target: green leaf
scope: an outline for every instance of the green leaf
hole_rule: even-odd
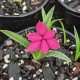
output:
[[[15,2],[22,2],[22,0],[15,0]]]
[[[43,58],[43,55],[40,50],[37,51],[32,53],[33,58],[37,60],[39,60]]]
[[[64,60],[68,62],[68,63],[71,62],[72,62],[70,58],[68,57],[63,53],[58,51],[49,51],[48,53],[43,56],[46,57],[56,57]]]
[[[43,22],[45,21],[46,13],[43,7],[42,6],[42,11],[41,9],[42,14]]]
[[[76,43],[76,48],[75,61],[77,61],[79,59],[80,55],[80,43],[79,45],[80,41],[79,36],[77,31],[75,27],[74,26],[74,31]]]
[[[51,29],[52,28],[54,23],[60,20],[63,20],[61,19],[54,19],[56,20],[52,20],[50,23],[50,28],[48,29]]]
[[[19,43],[25,47],[27,47],[29,43],[29,41],[23,37],[18,34],[11,31],[5,30],[0,30],[0,32],[4,33],[6,35],[10,38],[14,40]]]
[[[60,24],[61,24],[63,33],[64,39],[64,45],[67,41],[66,33],[64,25],[61,20],[59,20]]]
[[[46,24],[48,29],[50,30],[51,19],[52,19],[53,14],[55,6],[51,8],[49,12],[48,12],[46,16],[44,16],[43,22]],[[44,13],[44,12],[43,11],[43,13]],[[42,15],[42,17],[43,17],[43,16]]]

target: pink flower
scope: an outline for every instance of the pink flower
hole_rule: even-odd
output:
[[[28,34],[27,38],[28,36],[28,40],[32,41],[31,42],[28,47],[27,49],[29,50],[27,51],[34,52],[41,49],[41,51],[44,55],[45,54],[47,53],[49,49],[56,50],[61,47],[60,46],[60,45],[58,41],[54,38],[55,34],[56,33],[52,30],[48,30],[46,26],[43,22],[38,22],[36,26],[36,29],[37,33],[34,32],[29,34]]]

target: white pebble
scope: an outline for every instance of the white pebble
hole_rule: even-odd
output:
[[[1,7],[2,8],[4,9],[5,8],[2,4]]]
[[[43,77],[42,80],[44,80]]]
[[[20,63],[23,64],[24,64],[24,60],[20,60]]]
[[[47,64],[44,66],[49,67],[49,63],[45,63]]]
[[[73,54],[73,51],[70,51],[71,54]]]
[[[80,9],[77,10],[80,11]]]
[[[78,80],[78,77],[76,77],[71,80]]]
[[[8,80],[14,80],[14,78],[12,77]]]
[[[63,2],[64,2],[64,0],[60,0]]]
[[[68,80],[70,79],[65,79]]]
[[[22,63],[18,63],[19,67],[21,64]]]
[[[5,57],[4,55],[4,60],[9,59],[10,55],[8,53]]]
[[[10,60],[6,59],[5,60],[6,63],[10,63]]]
[[[8,66],[8,64],[4,64],[2,68],[2,69],[6,69]]]
[[[39,69],[39,72],[42,72],[42,69]]]
[[[55,71],[55,75],[59,74],[58,73],[58,71]]]
[[[68,0],[70,2],[73,0]]]
[[[22,80],[22,77],[19,77],[19,80]]]
[[[15,57],[18,58],[19,58],[19,55],[16,54]]]
[[[25,11],[27,8],[27,6],[24,6],[22,10]]]
[[[19,13],[14,13],[14,15],[19,15]]]
[[[73,70],[74,72],[76,69],[76,67],[74,67]]]
[[[10,15],[7,13],[5,13],[5,15]]]
[[[57,29],[55,28],[52,29],[56,32],[57,32]]]
[[[4,49],[4,53],[6,50],[7,49]]]
[[[63,63],[64,65],[68,63],[64,61]]]
[[[34,74],[33,77],[34,79],[36,76],[36,74]]]
[[[24,51],[21,51],[21,54],[24,54]]]
[[[26,4],[26,2],[23,2],[22,5],[25,6]]]
[[[67,38],[67,42],[70,42],[69,38],[68,40]]]

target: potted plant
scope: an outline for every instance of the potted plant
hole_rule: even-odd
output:
[[[80,8],[80,0],[55,0],[57,9],[55,10],[57,11],[56,14],[57,12],[56,16],[59,12],[60,14],[57,16],[63,18],[64,21],[62,22],[64,22],[67,29],[72,32],[74,31],[73,26],[74,26],[74,24],[80,34],[79,28],[80,22],[79,24],[80,14],[80,10],[79,12]],[[72,27],[72,28],[71,29],[71,27]]]
[[[75,51],[77,50],[77,52],[78,52],[80,48],[76,46],[78,48],[75,50],[75,39],[73,35],[70,32],[66,31],[65,30],[64,26],[60,19],[56,20],[52,20],[53,10],[54,12],[54,7],[52,7],[48,13],[47,15],[42,7],[42,12],[43,22],[39,21],[36,26],[36,28],[34,27],[28,28],[19,32],[19,34],[15,33],[11,31],[5,30],[0,30],[0,31],[9,37],[11,38],[7,40],[6,40],[4,44],[0,47],[0,73],[0,79],[6,80],[4,79],[11,80],[64,80],[71,79],[71,80],[76,78],[74,74],[76,70],[75,63],[74,64],[74,59]],[[60,21],[60,22],[62,26],[62,30],[61,28],[53,27],[52,26],[55,21]],[[77,37],[77,32],[75,28],[75,37]],[[75,58],[75,60],[78,60],[79,56]],[[79,38],[75,38],[77,39]],[[77,55],[77,53],[75,54]]]
[[[40,10],[42,7],[46,7],[44,8],[48,7],[49,0],[1,0],[0,3],[0,29],[7,29],[13,31],[19,31],[26,28],[27,27],[29,27],[35,25],[39,20],[40,19],[42,18],[38,16],[40,16]]]

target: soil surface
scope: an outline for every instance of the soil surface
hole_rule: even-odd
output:
[[[79,75],[80,67],[80,63],[76,62],[75,64],[74,60],[75,48],[75,44],[74,40],[71,36],[67,34],[67,42],[64,46],[63,41],[63,34],[62,32],[57,30],[55,38],[59,40],[61,46],[62,47],[58,50],[64,53],[65,54],[70,57],[73,62],[73,63],[68,64],[64,61],[60,59],[51,57],[47,58],[43,58],[42,60],[38,61],[36,61],[36,60],[32,58],[31,53],[28,52],[24,47],[20,45],[16,42],[10,39],[6,40],[0,51],[0,80],[80,80],[80,73]],[[21,32],[21,35],[25,37],[26,39],[26,35],[36,30],[34,29],[29,29],[31,30],[27,30],[23,32]]]
[[[6,0],[0,0],[0,15],[18,15],[27,13],[31,11],[35,10],[43,4],[45,0],[22,0],[22,2],[12,2],[14,3],[9,2]],[[13,1],[14,1],[15,0],[13,0]]]
[[[80,0],[60,0],[70,7],[78,12],[80,12]]]

